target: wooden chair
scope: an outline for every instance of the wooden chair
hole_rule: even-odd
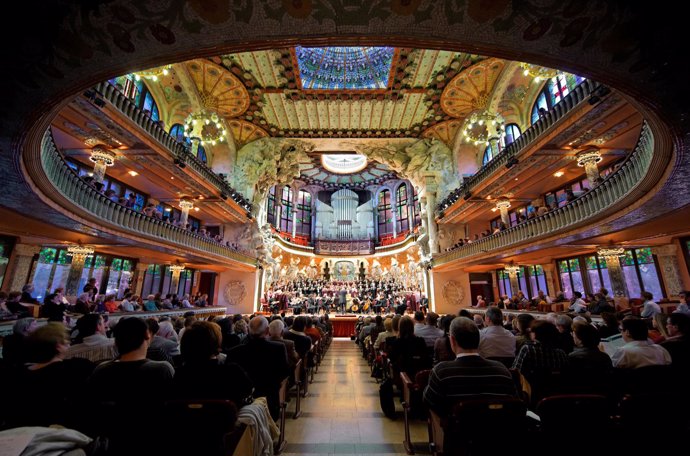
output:
[[[449,416],[442,418],[432,410],[429,411],[429,421],[431,436],[430,448],[434,456],[447,455],[457,456],[470,454],[475,455],[484,454],[491,455],[511,452],[516,437],[525,433],[527,428],[526,413],[527,408],[524,402],[514,397],[492,398],[484,398],[466,399],[455,403]],[[496,429],[501,431],[500,439],[496,439]]]
[[[171,451],[175,454],[197,454],[225,456],[227,452],[226,443],[226,435],[234,430],[237,419],[237,408],[231,400],[171,400],[164,403],[164,411],[166,422],[183,424],[185,433],[195,438],[175,439]]]
[[[292,419],[298,419],[302,414],[300,401],[301,401],[302,370],[302,364],[303,360],[301,358],[295,366],[294,373],[294,381],[296,393],[296,401],[295,412]]]
[[[308,352],[307,357],[308,382],[309,384],[313,383],[314,375],[317,364],[317,360],[320,342],[316,341],[312,346],[311,350]]]
[[[421,396],[428,383],[431,370],[425,370],[417,373],[414,382],[404,371],[400,374],[402,383],[403,393],[402,408],[403,406],[405,438],[403,444],[407,454],[411,455],[415,454],[410,434],[410,412],[414,404],[421,407]]]
[[[611,422],[611,410],[610,403],[607,397],[603,395],[585,394],[568,394],[545,397],[537,403],[536,412],[540,419],[540,429],[547,437],[551,436],[562,439],[563,423],[587,423],[587,427],[596,430],[590,437],[600,434],[605,434],[607,429]]]
[[[281,383],[279,392],[280,415],[279,420],[280,436],[278,441],[275,446],[275,454],[280,454],[284,449],[286,444],[285,437],[285,428],[286,414],[287,404],[288,378],[285,378]],[[299,401],[299,394],[297,394],[297,401]]]

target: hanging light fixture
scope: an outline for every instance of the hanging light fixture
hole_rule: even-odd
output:
[[[171,64],[163,66],[149,69],[133,73],[135,80],[148,79],[148,80],[157,81],[159,77],[167,76],[172,66]]]
[[[79,243],[77,244],[71,245],[67,247],[67,254],[73,257],[73,261],[83,261],[87,256],[91,255],[95,252],[94,248]]]
[[[512,260],[510,263],[505,265],[504,268],[505,271],[510,274],[517,274],[520,270],[520,266],[515,264]]]
[[[499,198],[496,202],[495,209],[499,210],[503,208],[508,209],[511,207],[511,201],[506,198]]]
[[[625,255],[625,248],[613,245],[610,245],[605,247],[600,247],[597,251],[597,255],[602,258],[608,261],[610,259],[616,259],[620,257]]]
[[[476,145],[484,144],[488,146],[491,141],[495,140],[499,141],[505,134],[504,128],[505,122],[504,118],[500,114],[487,111],[483,111],[470,114],[465,121],[462,128],[463,139],[467,142],[473,143]]]
[[[520,67],[523,69],[523,75],[532,77],[535,82],[540,82],[541,80],[548,79],[552,78],[559,74],[559,70],[554,69],[537,65],[530,64],[525,62],[520,62]]]
[[[225,141],[227,132],[222,120],[216,112],[201,111],[203,112],[193,113],[187,117],[183,126],[183,130],[184,136],[193,139],[198,139],[201,145],[211,144],[212,145]]]
[[[580,152],[576,155],[577,163],[579,167],[585,167],[589,164],[596,164],[602,161],[601,153],[599,149],[589,149],[584,151]]]
[[[180,272],[184,270],[185,270],[185,265],[178,260],[175,260],[177,261],[173,264],[169,265],[169,267],[170,271],[174,273],[176,272]]]

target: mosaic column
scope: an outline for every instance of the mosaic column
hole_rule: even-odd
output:
[[[42,246],[36,245],[20,244],[16,244],[13,250],[9,268],[6,273],[11,279],[4,282],[9,285],[2,287],[8,291],[21,291],[23,286],[32,280],[30,276],[31,268],[33,257],[40,252]]]
[[[94,253],[94,249],[87,246],[83,246],[79,244],[68,247],[67,252],[72,256],[71,265],[65,287],[65,296],[78,296],[80,291],[78,288],[82,275],[86,258]],[[104,277],[107,277],[107,270],[104,270]]]
[[[511,204],[509,200],[505,198],[502,198],[497,201],[496,206],[495,206],[500,212],[501,221],[505,224],[506,228],[508,228],[511,226],[510,221],[508,210],[511,206]]]
[[[176,294],[179,286],[180,274],[185,268],[185,266],[181,264],[174,264],[169,266],[169,268],[171,271],[171,276],[170,293]]]
[[[518,268],[513,268],[507,267],[506,270],[508,272],[510,284],[511,286],[512,295],[517,295],[518,291],[520,291],[520,286],[519,284],[517,272],[518,272]]]
[[[555,296],[557,289],[557,285],[555,285],[559,282],[554,280],[554,274],[556,270],[555,265],[551,263],[541,264],[542,268],[544,271],[546,283],[548,288],[548,293],[547,290],[543,290],[546,294],[551,296]]]
[[[430,254],[439,253],[438,236],[438,228],[435,219],[436,195],[436,186],[433,178],[428,178],[427,181],[426,197],[427,217],[427,225],[429,237],[429,242]]]
[[[612,296],[617,297],[628,297],[628,291],[619,256],[606,256],[598,255],[605,259],[612,287]]]
[[[676,244],[669,244],[652,248],[652,253],[656,256],[661,273],[666,292],[668,297],[678,297],[679,293],[684,289],[682,280],[679,273],[679,266],[677,254],[678,248]]]
[[[141,296],[142,290],[143,288],[144,276],[150,264],[138,262],[135,267],[130,285],[130,289],[133,295]]]

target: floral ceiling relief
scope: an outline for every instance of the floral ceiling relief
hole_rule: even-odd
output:
[[[445,89],[441,97],[441,106],[444,112],[453,117],[462,118],[474,111],[488,109],[495,83],[506,65],[506,61],[493,58],[490,58],[474,65],[456,76]]]
[[[249,106],[249,94],[240,80],[223,67],[204,60],[195,60],[186,63],[186,67],[194,81],[200,100],[200,104],[203,108],[228,118],[236,117],[244,113]]]

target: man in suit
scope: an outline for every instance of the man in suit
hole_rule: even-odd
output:
[[[269,325],[269,330],[270,340],[284,344],[287,352],[288,363],[293,370],[298,361],[299,357],[295,349],[295,345],[294,341],[285,339],[283,337],[283,333],[285,326],[284,322],[278,318],[272,321]]]
[[[254,397],[266,396],[268,403],[269,409],[273,418],[277,420],[279,413],[279,391],[281,382],[290,374],[286,348],[284,344],[269,340],[269,325],[267,319],[262,316],[256,316],[249,321],[249,335],[247,343],[235,347],[228,352],[228,360],[241,366],[247,373],[255,386]]]
[[[494,398],[502,396],[516,396],[517,392],[510,373],[504,365],[496,361],[486,360],[479,355],[478,350],[480,339],[479,330],[473,321],[465,317],[457,317],[452,321],[449,333],[451,347],[456,356],[455,360],[442,362],[436,365],[431,372],[429,383],[424,392],[424,402],[442,418],[448,415],[454,402],[462,399],[481,398]]]
[[[338,301],[340,312],[344,314],[345,310],[347,299],[347,292],[344,287],[342,287],[339,292],[339,296]]]
[[[312,343],[310,337],[304,332],[306,328],[306,317],[299,316],[294,319],[292,326],[289,331],[283,333],[283,337],[294,342],[296,350],[300,358],[303,358],[311,348]]]

